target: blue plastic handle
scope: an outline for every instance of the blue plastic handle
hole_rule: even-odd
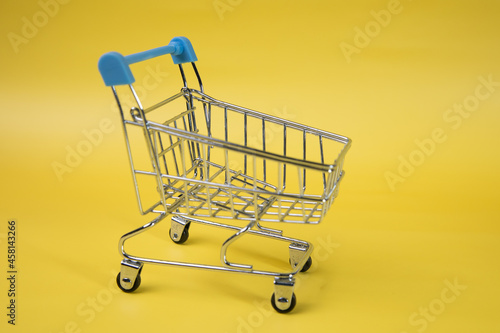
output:
[[[99,70],[106,86],[124,85],[134,83],[135,79],[130,69],[129,65],[135,63],[147,60],[159,56],[167,54],[171,54],[174,64],[180,64],[190,62],[198,61],[191,43],[186,37],[174,37],[168,45],[146,51],[125,56],[117,52],[108,52],[101,56],[98,63]]]

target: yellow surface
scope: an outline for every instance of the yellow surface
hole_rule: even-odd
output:
[[[28,1],[4,0],[0,6],[2,120],[0,124],[1,155],[0,268],[7,275],[7,220],[18,219],[18,245],[17,315],[15,328],[7,323],[7,278],[0,279],[1,332],[180,332],[184,331],[229,332],[314,331],[323,332],[500,332],[499,203],[500,46],[498,38],[499,1],[282,1],[216,0],[194,1],[61,1],[56,7],[54,0]],[[118,115],[109,89],[104,86],[96,67],[100,54],[113,50],[128,54],[163,45],[177,35],[187,36],[193,43],[207,92],[218,98],[348,136],[354,141],[345,163],[346,174],[338,198],[322,224],[316,226],[284,225],[286,234],[312,240],[316,247],[312,269],[298,278],[296,309],[288,316],[271,311],[272,278],[153,266],[145,266],[140,289],[132,295],[119,292],[114,281],[121,260],[116,249],[119,236],[148,221],[137,213]],[[217,261],[218,247],[227,234],[196,225],[191,230],[190,245],[176,246],[168,239],[166,222],[131,245],[130,251],[183,260]],[[168,59],[148,69],[156,72],[154,88],[145,91],[149,103],[181,88],[177,70]],[[59,177],[53,163],[65,164],[69,150],[85,144],[87,133],[100,129],[103,138]],[[244,245],[259,245],[252,258],[286,268],[286,252],[251,238]],[[138,84],[144,81],[149,71],[137,67]]]

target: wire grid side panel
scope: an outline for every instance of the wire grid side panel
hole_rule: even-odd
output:
[[[125,131],[126,147],[130,154],[129,157],[131,164],[133,183],[138,204],[141,214],[145,214],[153,210],[164,209],[161,205],[161,198],[157,189],[159,188],[157,174],[151,159],[152,155],[148,146],[147,141],[143,126],[137,123],[126,123],[124,127]]]
[[[194,139],[182,139],[166,129],[150,130],[149,134],[153,143],[153,163],[158,165],[162,183],[157,191],[163,198],[167,212],[204,217],[218,217],[251,220],[316,223],[321,220],[326,209],[330,206],[335,195],[341,170],[335,160],[344,145],[305,127],[299,129],[289,126],[287,121],[247,112],[230,104],[213,103],[207,100],[195,100],[188,94],[166,99],[171,101],[147,112],[148,121],[187,132],[205,136],[209,141],[213,138],[270,153],[336,167],[326,172],[298,166],[292,163],[283,163],[271,158],[262,158],[236,151],[208,145]]]
[[[160,131],[155,131],[158,141],[173,137],[174,144],[166,153],[164,149],[155,153],[159,156],[163,183],[163,193],[166,204],[166,210],[171,213],[184,214],[192,216],[249,220],[257,219],[261,221],[278,222],[319,223],[323,216],[326,199],[319,196],[305,195],[301,187],[304,175],[321,181],[326,173],[289,164],[262,158],[188,139],[175,137],[174,135]],[[262,177],[264,164],[266,160],[266,172],[268,176],[266,182]],[[241,167],[247,159],[247,170],[245,174]],[[285,168],[290,171],[285,173]]]
[[[193,92],[193,105],[201,134],[224,141],[230,142],[278,155],[334,167],[345,146],[344,142],[333,139],[334,135],[326,136],[320,131],[302,125],[298,127],[293,123],[289,121],[222,102],[209,100],[208,97],[198,98]],[[303,177],[303,189],[305,194],[320,195],[328,191],[327,174],[318,181],[311,179],[307,176]],[[242,172],[246,174],[250,168],[250,159],[242,159],[241,162],[237,160],[230,160],[231,166],[242,169]],[[267,173],[267,161],[263,160],[257,176],[265,181],[274,175]],[[285,168],[283,173],[296,172]]]

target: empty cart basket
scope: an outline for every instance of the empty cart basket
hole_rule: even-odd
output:
[[[226,272],[234,272],[274,277],[274,292],[271,298],[272,305],[279,312],[289,312],[294,308],[296,301],[294,290],[295,275],[308,269],[311,265],[312,243],[283,236],[282,231],[263,226],[269,222],[283,222],[303,224],[315,224],[321,222],[338,193],[339,185],[343,177],[343,161],[351,143],[347,137],[327,132],[218,100],[206,94],[195,63],[197,59],[190,41],[183,37],[176,37],[166,46],[126,56],[116,52],[105,53],[100,59],[98,66],[105,84],[111,88],[119,108],[136,196],[141,214],[154,215],[154,219],[145,225],[122,236],[119,242],[120,252],[123,258],[117,280],[118,285],[124,292],[132,292],[140,286],[143,264],[171,265]],[[196,223],[231,230],[230,237],[223,241],[220,251],[220,264],[214,265],[141,257],[127,253],[123,247],[126,240],[154,227],[167,216],[171,216],[170,237],[175,244],[188,241],[191,224]],[[134,77],[128,65],[170,53],[174,63],[179,66],[183,85],[179,92],[151,106],[144,106],[139,97],[141,91],[134,89]],[[291,268],[284,272],[255,269],[253,264],[228,261],[228,247],[244,235],[264,237],[288,243]],[[197,82],[197,90],[188,85],[183,64],[191,63],[193,71],[191,75]],[[221,223],[225,220],[232,220],[234,224]]]

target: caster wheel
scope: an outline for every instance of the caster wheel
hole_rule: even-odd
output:
[[[169,231],[170,239],[171,237],[172,241],[178,244],[182,244],[188,240],[189,236],[189,229],[190,223],[188,223],[185,227],[180,238],[177,240],[176,240],[172,237],[171,228]]]
[[[287,309],[283,310],[277,307],[275,296],[274,292],[271,298],[271,303],[274,309],[279,313],[287,313],[293,310],[296,304],[296,298],[294,293],[292,294],[292,298],[289,306]]]
[[[312,259],[310,256],[302,268],[300,272],[304,272],[308,271],[312,264]]]
[[[136,278],[133,286],[129,289],[124,288],[121,284],[121,273],[118,273],[116,280],[118,286],[122,291],[127,292],[132,292],[134,291],[140,286],[141,282],[141,277],[140,273]]]
[[[310,256],[300,271],[301,272],[305,272],[309,270],[309,269],[312,265],[312,259]],[[290,262],[291,262],[290,258],[289,261]]]

